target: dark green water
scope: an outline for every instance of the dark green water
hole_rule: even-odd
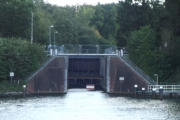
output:
[[[107,94],[100,91],[92,91],[92,92],[84,90],[76,89],[71,89],[67,94],[63,96],[33,97],[17,99],[0,99],[0,120],[180,120],[180,100],[157,100],[137,99],[125,97],[112,97]]]

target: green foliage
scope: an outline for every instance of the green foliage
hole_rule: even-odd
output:
[[[96,8],[93,6],[88,5],[84,5],[82,6],[78,6],[77,9],[76,15],[77,19],[81,24],[88,25],[90,24],[92,18],[93,18]]]
[[[127,0],[123,2],[119,2],[117,10],[117,19],[118,29],[116,38],[117,40],[118,46],[124,47],[128,48],[130,58],[147,73],[153,77],[153,73],[158,73],[160,77],[160,82],[178,82],[178,78],[180,67],[180,56],[177,52],[180,47],[180,23],[179,25],[180,17],[180,0],[166,0],[165,4],[160,4],[160,1],[140,0],[136,1],[135,3],[131,0]]]
[[[159,47],[156,40],[156,32],[152,31],[154,30],[149,27],[151,26],[144,26],[146,27],[141,27],[139,30],[132,32],[128,40],[128,47],[130,58],[140,67],[147,73],[153,77],[153,74],[158,73],[162,81],[162,79],[167,79],[172,71],[170,71],[171,67],[171,66],[169,63],[170,61],[166,55],[160,51],[159,52]],[[165,60],[167,61],[164,61]]]
[[[52,30],[52,44],[54,39],[53,35],[55,31],[59,31],[56,35],[56,45],[69,44],[116,44],[120,47],[128,47],[130,58],[147,73],[152,76],[157,72],[160,76],[160,80],[165,81],[178,81],[180,68],[180,54],[177,53],[180,49],[180,0],[166,0],[165,4],[160,4],[159,1],[153,0],[129,0],[121,1],[117,4],[111,4],[92,6],[88,5],[78,6],[70,6],[62,7],[45,4],[43,0],[0,0],[0,38],[0,50],[0,81],[5,80],[9,80],[9,71],[15,71],[15,79],[22,79],[30,73],[38,68],[46,57],[40,45],[38,44],[45,45],[49,44],[49,26],[53,25],[55,26]],[[19,39],[14,39],[17,38],[30,39],[31,23],[31,13],[34,12],[34,41],[36,44],[31,45],[26,41]],[[11,38],[13,39],[6,39]]]
[[[0,81],[0,93],[10,92],[14,91],[12,92],[22,92],[23,91],[22,86],[24,83],[22,80],[18,85],[16,80],[16,84],[12,84],[7,81]]]
[[[150,7],[148,2],[144,2],[140,3],[143,5],[136,4],[138,3],[133,4],[132,1],[127,1],[127,0],[124,2],[120,2],[118,6],[117,22],[119,26],[119,27],[116,38],[117,38],[118,44],[119,46],[124,47],[126,46],[127,41],[128,37],[132,31],[137,30],[142,26],[147,25],[149,25],[152,18],[152,8]]]
[[[50,25],[52,24],[51,19],[52,19],[50,14],[43,10],[42,7],[38,6],[38,3],[35,8],[36,8],[34,14],[34,41],[37,43],[44,44],[48,44],[48,33],[49,35],[48,30]]]
[[[36,5],[36,9],[35,14],[36,14],[35,25],[35,33],[34,37],[37,42],[43,44],[49,44],[48,37],[49,35],[48,28],[51,24],[52,25],[56,26],[52,29],[52,43],[54,42],[53,39],[54,41],[53,33],[58,30],[58,34],[56,34],[56,43],[57,45],[68,44],[91,44],[106,43],[106,41],[103,42],[102,39],[99,41],[99,36],[97,35],[95,30],[88,26],[89,23],[94,13],[95,9],[93,6],[86,6],[68,7],[70,6],[64,7],[53,6],[51,5],[42,3],[38,5]]]
[[[91,19],[90,24],[91,26],[95,26],[95,27],[103,38],[108,40],[109,42],[109,43],[113,44],[115,39],[117,27],[116,20],[116,15],[117,11],[116,13],[117,6],[114,4],[108,4],[106,5],[97,5],[95,10],[96,10],[92,18]]]
[[[30,25],[31,15],[31,13],[33,9],[33,0],[0,0],[0,32],[2,37],[15,37],[28,38],[28,36],[30,36],[28,32],[28,29]]]
[[[45,59],[45,54],[43,49],[40,45],[36,44],[31,45],[29,42],[19,39],[12,39],[0,38],[0,67],[0,81],[5,80],[9,80],[9,73],[13,71],[15,74],[15,75],[14,79],[19,80],[19,79],[21,80],[28,76],[30,73],[38,69],[42,63]]]

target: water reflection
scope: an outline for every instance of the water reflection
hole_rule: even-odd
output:
[[[64,96],[56,96],[36,97],[20,99],[0,99],[0,120],[180,120],[180,100],[164,100],[163,101],[157,100],[150,100],[136,99],[125,97],[119,97],[115,96],[113,97],[101,91],[92,91],[92,92],[80,89],[72,89]]]

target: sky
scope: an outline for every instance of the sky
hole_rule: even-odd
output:
[[[49,3],[55,5],[62,6],[71,5],[69,6],[76,5],[80,5],[87,4],[90,5],[88,4],[92,5],[96,5],[98,3],[104,4],[109,3],[118,3],[119,0],[43,0],[47,3]]]

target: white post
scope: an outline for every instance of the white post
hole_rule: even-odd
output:
[[[53,54],[53,50],[54,49],[50,48],[50,53],[51,57]]]
[[[55,51],[55,55],[59,54],[58,53],[56,48]]]
[[[122,58],[124,54],[122,49],[121,50],[120,49],[121,53]]]

